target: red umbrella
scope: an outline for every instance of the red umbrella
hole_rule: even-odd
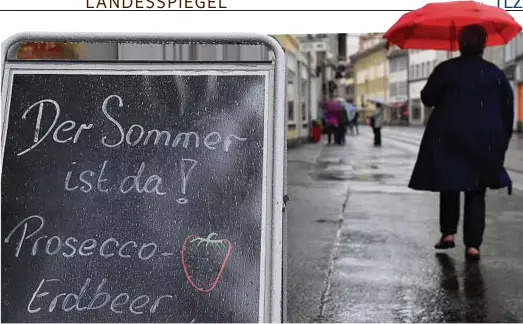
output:
[[[427,49],[453,51],[458,49],[457,35],[460,29],[466,25],[477,24],[483,26],[488,33],[487,46],[494,46],[503,45],[507,43],[522,31],[522,27],[503,9],[478,3],[473,1],[451,1],[453,2],[431,3],[419,9],[405,14],[385,33],[384,37],[388,40],[387,45],[394,44],[403,49]]]

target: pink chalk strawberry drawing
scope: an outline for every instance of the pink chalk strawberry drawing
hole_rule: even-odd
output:
[[[181,251],[182,266],[187,279],[191,286],[202,293],[209,293],[216,287],[222,275],[232,250],[232,244],[226,239],[216,239],[217,233],[211,233],[205,238],[194,235],[190,235],[184,240]]]

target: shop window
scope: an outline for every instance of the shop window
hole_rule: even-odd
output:
[[[301,84],[301,107],[302,113],[301,111],[302,121],[306,122],[308,120],[307,111],[307,100],[308,96],[307,81],[306,79],[302,79]]]
[[[306,104],[304,103],[301,104],[302,116],[302,121],[305,122],[307,121],[307,115]]]
[[[411,102],[411,109],[412,119],[415,120],[420,120],[421,118],[421,111],[422,107],[421,100],[419,99],[413,99]]]

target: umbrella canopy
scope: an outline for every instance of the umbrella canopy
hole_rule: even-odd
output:
[[[427,49],[453,51],[458,50],[458,34],[461,28],[468,25],[476,24],[484,27],[488,35],[486,46],[497,46],[506,44],[522,31],[522,27],[504,10],[500,8],[486,5],[472,1],[451,1],[453,2],[431,3],[419,9],[405,14],[384,34],[384,38],[388,40],[387,45],[394,44],[403,49]]]
[[[341,103],[337,100],[336,99],[332,99],[324,102],[323,107],[323,109],[327,111],[328,112],[335,112],[339,111],[344,108],[343,107]]]
[[[379,100],[371,99],[367,99],[366,101],[375,105],[380,104],[382,106],[390,106],[388,105],[384,102]]]

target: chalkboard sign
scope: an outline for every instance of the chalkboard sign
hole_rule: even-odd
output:
[[[145,71],[129,68],[78,70],[69,67],[13,69],[8,74],[4,135],[1,208],[2,214],[2,322],[258,322],[266,299],[263,286],[265,265],[266,234],[267,169],[268,143],[270,132],[266,131],[271,97],[269,65],[242,69],[216,68]]]

